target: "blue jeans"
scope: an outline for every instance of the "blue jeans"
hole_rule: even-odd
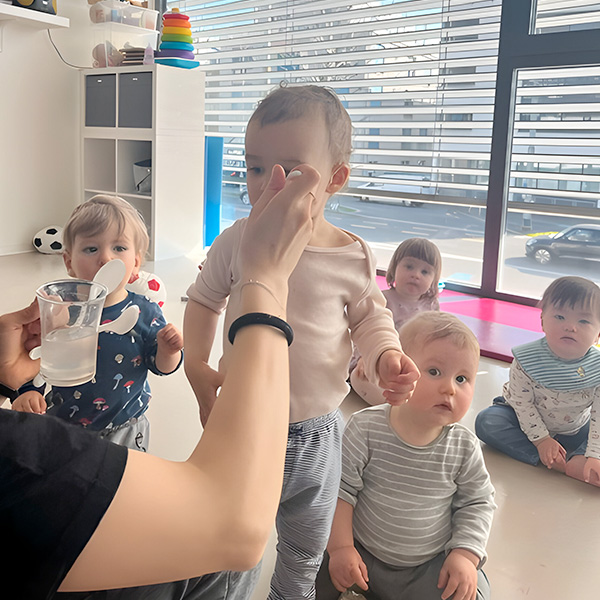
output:
[[[496,449],[519,461],[532,465],[537,465],[540,461],[539,454],[536,447],[527,437],[521,429],[517,416],[513,408],[501,398],[494,399],[493,405],[481,411],[477,416],[475,422],[475,432],[479,439]],[[557,434],[552,437],[563,446],[567,452],[567,460],[576,455],[584,455],[586,450],[589,431],[589,421],[578,432],[572,435]]]

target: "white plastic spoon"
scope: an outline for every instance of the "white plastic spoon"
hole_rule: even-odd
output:
[[[136,305],[131,305],[124,311],[121,314],[118,318],[113,321],[100,325],[98,329],[99,333],[104,332],[112,332],[121,335],[128,333],[136,324],[139,316],[140,308]]]
[[[125,264],[119,258],[108,262],[99,269],[93,279],[94,282],[102,284],[108,288],[108,294],[113,292],[121,282],[125,276],[126,272]]]

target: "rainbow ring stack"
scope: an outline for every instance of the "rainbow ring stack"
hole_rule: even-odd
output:
[[[199,66],[199,62],[194,59],[191,29],[188,16],[180,13],[175,7],[172,11],[163,15],[163,26],[160,46],[158,51],[155,54],[155,63],[190,69]]]

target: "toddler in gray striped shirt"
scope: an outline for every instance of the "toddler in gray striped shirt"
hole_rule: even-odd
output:
[[[362,410],[351,417],[344,433],[342,475],[336,512],[324,562],[317,579],[317,600],[332,600],[348,589],[360,590],[368,600],[487,600],[490,596],[489,584],[481,568],[486,559],[485,549],[492,521],[494,489],[485,466],[479,442],[473,433],[458,422],[471,407],[480,348],[473,333],[457,318],[447,313],[422,312],[406,323],[399,332],[404,351],[416,362],[421,374],[412,397],[402,406],[379,405]]]

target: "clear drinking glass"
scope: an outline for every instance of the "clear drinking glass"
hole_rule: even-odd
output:
[[[104,304],[108,291],[105,285],[96,282],[74,279],[67,279],[46,283],[36,291],[37,299],[40,309],[41,331],[41,358],[40,373],[44,380],[52,385],[69,387],[86,383],[95,377],[99,325]]]

